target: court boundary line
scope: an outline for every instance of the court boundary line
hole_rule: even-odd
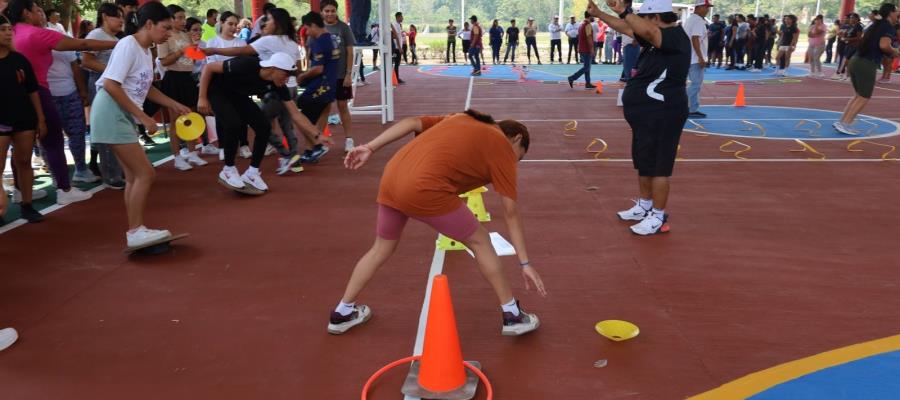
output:
[[[746,96],[745,99],[833,99],[847,100],[852,98],[852,96],[766,96]],[[533,101],[537,99],[530,97],[478,97],[471,99],[476,101],[483,100],[510,100]],[[576,100],[583,101],[587,96],[583,97],[543,97],[538,100]],[[873,96],[871,100],[884,99],[900,99],[900,96]],[[716,99],[727,99],[729,96],[702,96],[701,99],[713,100]],[[592,99],[599,100],[617,100],[616,98],[610,97],[599,97],[593,96]]]
[[[712,158],[688,159],[678,158],[675,163],[780,163],[841,163],[864,162],[877,162],[881,163],[890,162],[897,162],[897,160],[886,160],[879,158],[855,158],[811,159],[801,158],[793,159],[767,158],[749,159],[727,158]],[[586,159],[524,159],[519,162],[526,163],[616,163],[632,162],[632,158],[622,158],[600,159],[588,158]]]
[[[12,230],[28,223],[23,217],[10,222],[0,228],[0,235],[4,234]],[[54,204],[38,211],[43,215],[47,215],[72,204],[77,204],[77,202],[66,205]],[[154,168],[174,159],[174,155],[169,155],[151,164]],[[102,184],[101,184],[87,191],[92,195],[97,193],[107,188]]]

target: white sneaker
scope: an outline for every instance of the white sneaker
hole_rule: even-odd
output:
[[[362,324],[369,320],[372,314],[371,309],[365,305],[356,305],[353,312],[345,317],[335,311],[332,312],[327,328],[327,332],[334,335],[339,335],[344,333],[355,326]]]
[[[666,222],[667,216],[663,215],[663,220],[661,220],[655,215],[649,213],[641,222],[630,227],[631,231],[636,234],[644,236],[660,233],[666,233],[669,231],[669,227]]]
[[[225,166],[219,175],[220,182],[225,184],[233,189],[243,189],[245,186],[243,181],[237,171],[236,167],[231,167]]]
[[[184,157],[180,155],[176,155],[174,158],[174,164],[175,168],[181,171],[187,171],[193,169],[193,167],[186,161]]]
[[[72,186],[68,192],[64,191],[61,189],[57,189],[57,204],[61,205],[65,205],[73,203],[90,199],[92,196],[92,194],[80,190]]]
[[[171,233],[167,230],[157,230],[149,229],[144,226],[141,226],[134,231],[126,233],[127,245],[129,248],[141,246],[151,242],[157,241],[171,236]]]
[[[40,200],[41,199],[46,198],[48,194],[46,190],[40,189],[33,189],[32,196],[32,201]],[[17,189],[13,188],[12,197],[12,203],[22,203],[22,196],[21,192]]]
[[[201,152],[202,155],[214,155],[219,154],[220,150],[219,149],[216,145],[212,144],[207,144],[202,147]]]
[[[93,183],[101,180],[101,178],[96,176],[89,170],[82,171],[77,171],[73,174],[72,181],[75,182]]]
[[[833,128],[837,131],[843,134],[856,136],[860,134],[857,130],[853,129],[849,126],[839,121],[832,123]]]
[[[286,173],[290,170],[291,164],[291,159],[287,157],[280,157],[278,160],[278,166],[276,169],[276,174],[280,176]]]
[[[355,144],[353,138],[349,137],[348,136],[345,140],[345,144],[344,151],[346,152],[350,152],[350,150],[354,147]]]
[[[252,152],[249,147],[245,145],[246,146],[241,146],[239,149],[239,155],[241,158],[248,159],[252,156]]]
[[[267,145],[264,155],[264,156],[268,156],[277,152],[277,151],[271,144]]]
[[[193,164],[199,166],[204,166],[208,164],[208,162],[199,157],[199,155],[195,152],[190,152],[185,156],[184,157],[188,163]]]
[[[617,213],[618,217],[622,220],[638,221],[642,220],[649,214],[649,210],[642,208],[637,201],[633,201],[635,202],[634,206],[627,210],[621,211]]]
[[[261,175],[259,172],[251,173],[249,169],[241,175],[241,178],[245,184],[248,184],[257,189],[261,191],[267,191],[268,187],[261,177]]]
[[[9,347],[17,341],[18,335],[15,329],[11,328],[5,328],[0,331],[0,351],[1,351]]]

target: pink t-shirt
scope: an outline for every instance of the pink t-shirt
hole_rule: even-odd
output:
[[[33,68],[39,85],[44,88],[49,88],[47,77],[49,69],[53,63],[52,51],[59,41],[63,39],[65,35],[54,30],[36,27],[25,23],[17,23],[14,28],[14,45],[17,51],[24,55]]]
[[[808,44],[811,46],[825,46],[825,36],[826,30],[824,26],[813,25],[810,29],[811,33],[808,38]]]

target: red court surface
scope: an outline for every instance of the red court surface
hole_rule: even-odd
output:
[[[898,333],[897,236],[900,217],[891,207],[900,191],[900,163],[878,160],[883,152],[848,153],[845,141],[814,144],[827,160],[811,161],[790,142],[744,139],[753,149],[743,162],[718,149],[729,138],[684,134],[669,205],[671,234],[637,238],[613,213],[630,206],[638,188],[629,157],[630,133],[615,103],[614,85],[604,95],[547,84],[474,84],[470,107],[504,118],[522,118],[532,131],[532,149],[519,167],[519,188],[529,254],[548,287],[547,299],[526,291],[513,257],[503,257],[521,305],[542,317],[539,331],[516,339],[500,336],[500,314],[494,294],[467,253],[448,253],[442,271],[449,276],[464,357],[481,362],[498,399],[680,399],[701,393],[748,374],[809,355]],[[191,234],[166,255],[128,257],[122,253],[125,218],[120,192],[103,190],[87,202],[64,207],[37,224],[22,226],[0,236],[0,325],[17,327],[21,341],[0,354],[0,386],[3,399],[356,399],[366,379],[382,365],[413,353],[436,234],[423,224],[410,222],[396,256],[379,272],[358,301],[373,307],[373,320],[341,337],[326,334],[327,320],[358,257],[368,249],[374,237],[375,198],[382,167],[402,142],[382,150],[359,172],[341,167],[340,147],[300,175],[276,177],[274,157],[262,164],[271,193],[258,198],[236,196],[216,183],[219,163],[178,173],[169,162],[161,166],[148,208],[148,225]],[[428,76],[405,68],[397,95],[397,117],[462,111],[467,101],[469,79]],[[846,83],[804,79],[803,83],[747,86],[747,104],[841,110],[853,90]],[[900,85],[881,85],[864,113],[897,121]],[[613,343],[594,332],[595,322],[620,318],[640,325],[640,337]],[[370,398],[398,400],[405,367],[379,380]],[[710,84],[703,87],[703,104],[731,104],[736,87]],[[383,128],[374,116],[355,118],[358,143],[372,138]],[[496,193],[486,193],[491,229],[507,235]],[[594,161],[585,148],[594,136],[608,142],[607,160]],[[562,136],[566,122],[580,120],[574,137]],[[376,89],[361,88],[361,103],[375,99]],[[593,368],[597,359],[608,359],[606,368]],[[877,141],[898,146],[897,136]],[[831,158],[855,158],[861,161],[831,162]]]

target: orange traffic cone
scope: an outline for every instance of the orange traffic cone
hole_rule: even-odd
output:
[[[602,94],[603,92],[603,86],[602,81],[597,81],[596,86],[596,93],[598,94]]]
[[[398,80],[397,73],[392,71],[392,84],[395,88],[396,87],[399,85]]]
[[[736,102],[732,105],[735,107],[742,107],[746,106],[745,97],[745,91],[744,84],[740,83],[738,87],[738,89],[735,101]]]
[[[526,71],[523,69],[519,69],[519,77],[518,82],[523,83],[521,82],[526,82],[527,78],[526,77]]]
[[[893,60],[892,67],[893,70],[896,71],[900,68],[900,58],[895,57]]]
[[[418,380],[419,385],[432,392],[449,392],[463,387],[466,383],[467,378],[462,357],[454,311],[449,289],[448,280],[445,275],[436,275],[433,280],[432,290],[424,339],[424,344]]]
[[[331,132],[329,126],[326,125],[323,131],[323,136],[327,138],[330,137],[331,137]]]

